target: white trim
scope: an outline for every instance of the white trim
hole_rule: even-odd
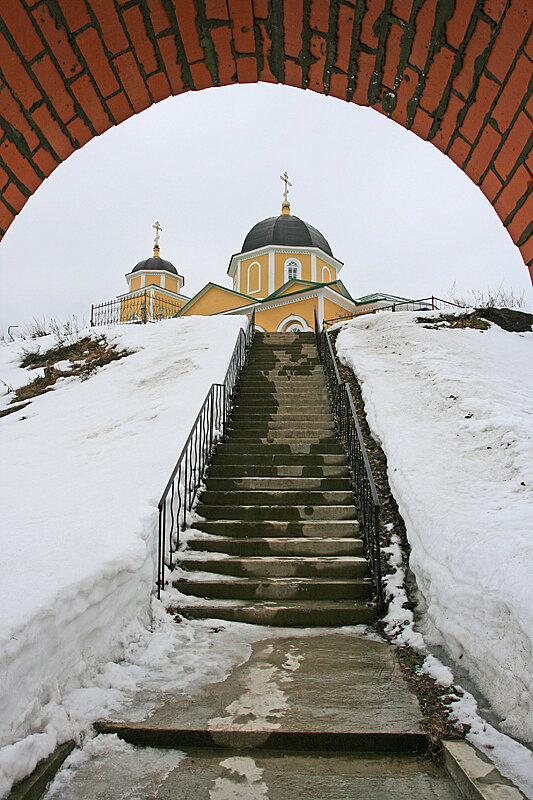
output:
[[[311,253],[311,279],[313,282],[317,282],[317,258],[316,253]]]
[[[311,254],[315,254],[326,263],[336,269],[337,273],[341,271],[343,263],[334,257],[327,254],[319,248],[315,247],[292,247],[277,245],[270,245],[244,253],[239,253],[232,256],[230,262],[227,273],[231,277],[233,277],[242,259],[257,258],[270,252],[290,255],[291,254],[297,255]]]
[[[259,293],[261,290],[262,272],[261,267],[261,263],[258,261],[254,261],[248,265],[247,272],[247,294],[250,295]],[[256,266],[258,267],[258,286],[256,290],[250,291],[250,273],[251,269]]]
[[[328,283],[332,282],[332,279],[330,267],[322,265],[321,276],[321,283]],[[324,270],[327,270],[329,277],[328,281],[324,279]]]
[[[153,288],[172,299],[182,300],[189,303],[190,298],[182,294],[176,293],[168,289],[157,286],[151,285],[150,288]],[[126,299],[140,295],[144,294],[145,290],[149,287],[145,287],[128,292],[117,296],[117,300],[121,300]]]
[[[165,280],[166,276],[165,273],[161,273],[161,279],[160,286],[161,288],[165,288]]]
[[[272,294],[275,289],[275,254],[273,250],[268,251],[268,295]]]
[[[216,315],[229,314],[246,313],[256,307],[256,312],[259,313],[265,310],[317,297],[326,297],[350,313],[355,310],[357,306],[353,302],[326,286],[321,286],[320,288],[301,293],[297,295],[284,295],[279,299],[269,301],[253,303],[230,310],[218,312]]]
[[[264,328],[258,325],[255,325],[254,328],[256,332],[266,332]]]
[[[153,286],[149,293],[150,295],[150,320],[154,320],[154,288]]]
[[[146,284],[145,282],[146,278],[146,273],[141,273],[141,282],[140,286],[141,288],[145,288]]]
[[[278,326],[277,332],[283,332],[283,328],[292,322],[299,322],[303,327],[303,331],[308,331],[312,330],[304,318],[294,314],[292,314],[282,320]]]
[[[289,256],[284,263],[284,284],[291,280],[302,280],[302,265],[299,259],[294,256]],[[297,270],[297,275],[289,278],[288,274],[288,270],[289,266],[294,266],[292,265],[296,264]]]
[[[318,297],[318,320],[320,324],[322,324],[324,319],[324,297],[321,293]]]

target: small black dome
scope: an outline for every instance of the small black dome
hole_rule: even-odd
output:
[[[317,229],[295,216],[287,214],[283,214],[277,217],[271,217],[263,220],[254,225],[245,238],[242,248],[241,253],[248,252],[269,245],[277,245],[295,247],[317,247],[327,254],[333,256],[330,246],[324,236]]]
[[[164,270],[171,273],[178,274],[177,270],[172,263],[159,257],[151,257],[140,262],[133,268],[132,272],[145,270],[154,271],[160,271]]]

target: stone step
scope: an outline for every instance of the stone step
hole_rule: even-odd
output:
[[[354,505],[279,505],[251,505],[235,507],[229,505],[217,505],[213,503],[199,502],[196,509],[199,516],[209,519],[221,521],[230,520],[267,521],[271,520],[292,521],[347,520],[356,520],[356,513]]]
[[[218,604],[214,601],[208,605],[188,605],[183,602],[180,606],[180,614],[190,619],[217,619],[269,626],[300,627],[322,627],[371,624],[376,620],[376,612],[370,605],[348,601],[327,602],[314,601],[282,602],[254,602],[230,605]]]
[[[324,599],[329,600],[369,600],[371,593],[371,582],[366,579],[292,578],[257,578],[230,580],[179,579],[173,581],[173,586],[184,594],[209,599],[277,600],[300,599],[315,600]]]
[[[245,556],[337,556],[341,555],[362,556],[363,552],[363,540],[358,538],[293,537],[214,537],[207,538],[189,538],[187,545],[193,551],[225,553],[232,555]]]
[[[348,477],[243,477],[235,478],[210,476],[206,480],[207,490],[220,492],[231,491],[255,491],[259,490],[274,491],[341,491],[351,493],[351,484]]]
[[[298,424],[309,422],[315,423],[328,422],[333,420],[331,411],[311,412],[296,412],[288,413],[284,411],[277,413],[266,413],[258,409],[247,409],[240,406],[234,412],[231,417],[231,422],[234,426],[249,421],[258,424],[272,422],[291,422]]]
[[[260,506],[308,506],[347,505],[354,502],[354,496],[351,490],[302,491],[280,490],[271,491],[263,490],[218,491],[207,489],[200,494],[200,504],[205,505],[228,506],[233,507]],[[227,518],[227,513],[223,516]]]
[[[238,396],[233,411],[243,410],[253,412],[262,411],[268,414],[276,413],[289,414],[296,413],[303,408],[309,409],[310,413],[331,414],[332,410],[327,393],[312,393],[308,396],[291,393],[283,396],[257,393],[248,395]]]
[[[231,538],[328,538],[358,538],[360,533],[360,526],[358,520],[354,519],[348,520],[269,520],[226,520],[221,518],[200,520],[194,523],[194,528],[203,532]]]
[[[212,463],[209,474],[213,479],[224,478],[271,478],[315,478],[319,479],[330,478],[349,478],[349,472],[348,467],[343,465],[293,464],[234,464]]]
[[[254,457],[266,454],[325,455],[344,455],[344,462],[346,457],[342,446],[337,442],[333,441],[329,441],[321,443],[311,443],[306,441],[301,443],[288,441],[284,443],[263,442],[255,440],[250,441],[243,439],[238,441],[229,441],[219,444],[217,450],[224,454],[228,453],[235,454],[239,453],[244,454],[250,454]]]
[[[365,558],[354,556],[250,556],[204,559],[188,550],[180,554],[178,565],[183,569],[192,571],[196,570],[200,571],[246,578],[346,578],[351,579],[364,577],[367,572],[368,566]]]
[[[324,414],[312,419],[295,420],[292,418],[278,418],[270,419],[265,417],[261,418],[251,415],[238,418],[233,417],[229,426],[229,430],[237,433],[251,430],[266,431],[291,431],[295,429],[310,428],[315,431],[328,431],[334,429],[334,424],[331,415]]]
[[[329,452],[311,452],[308,445],[305,452],[294,452],[286,446],[279,447],[275,450],[271,449],[275,446],[257,448],[251,453],[248,448],[233,444],[228,449],[228,443],[222,443],[218,445],[214,459],[214,464],[249,465],[270,465],[277,466],[281,465],[320,466],[346,466],[346,456],[340,444],[333,453],[328,444]]]
[[[315,432],[309,431],[276,430],[268,431],[241,430],[237,431],[229,429],[227,443],[234,443],[245,442],[251,444],[264,444],[268,445],[285,444],[295,444],[299,443],[306,444],[337,443],[337,438],[333,429],[319,430]]]

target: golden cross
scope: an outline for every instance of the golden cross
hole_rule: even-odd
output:
[[[280,176],[280,179],[285,182],[284,197],[285,202],[287,202],[288,196],[288,187],[291,186],[292,188],[292,184],[289,180],[287,172],[285,170],[284,175]]]
[[[155,247],[159,247],[159,235],[161,230],[162,232],[162,229],[159,222],[157,220],[152,227],[156,230],[155,240],[154,243]]]

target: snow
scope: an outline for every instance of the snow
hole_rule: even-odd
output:
[[[117,675],[104,676],[105,699],[100,698],[102,687],[86,689],[105,663],[123,658],[132,641],[144,635],[151,621],[150,606],[156,549],[157,502],[210,385],[223,379],[243,319],[229,316],[178,319],[145,326],[127,326],[105,329],[111,342],[136,352],[103,368],[85,382],[72,377],[60,380],[52,391],[33,399],[28,407],[0,419],[0,437],[4,466],[0,483],[2,518],[0,558],[0,670],[3,690],[0,699],[0,797],[59,742],[76,735],[89,716],[109,709],[113,691],[121,696],[125,687],[112,684]],[[24,384],[37,372],[18,367],[21,351],[29,342],[0,343],[0,379],[12,389]],[[132,684],[139,679],[138,666],[121,673],[121,680]],[[45,349],[55,344],[51,336],[30,344]],[[12,395],[2,394],[0,407],[7,407]]]
[[[388,633],[399,642],[423,649],[426,644],[442,646],[462,674],[467,673],[501,720],[501,731],[533,744],[533,585],[531,581],[533,546],[531,531],[533,519],[533,333],[515,334],[492,325],[486,332],[470,329],[429,329],[417,323],[415,314],[407,312],[366,316],[342,325],[337,341],[338,357],[352,368],[360,381],[370,428],[387,456],[389,483],[404,520],[411,549],[410,565],[418,584],[417,622],[404,604],[400,541],[394,533],[387,554],[395,573],[386,580],[392,601],[386,621]],[[496,749],[502,769],[508,750],[507,769],[533,797],[533,755],[476,717],[474,698],[464,691],[456,709],[458,719],[471,722],[476,744]],[[426,659],[425,669],[445,686],[453,676],[434,659]]]

